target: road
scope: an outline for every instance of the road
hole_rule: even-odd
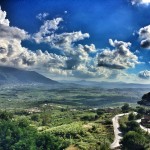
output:
[[[119,114],[117,115],[113,118],[112,119],[114,131],[114,135],[115,135],[114,141],[111,145],[110,147],[111,149],[115,149],[119,147],[120,147],[119,141],[120,142],[122,138],[122,133],[119,129],[120,126],[118,121],[121,116],[127,115],[130,113],[122,113],[124,114]],[[140,124],[141,129],[142,129],[147,132],[150,133],[150,129],[148,129],[144,127],[141,125]],[[141,119],[136,121],[139,123],[141,122]],[[134,114],[137,114],[135,111]]]
[[[113,118],[112,119],[114,131],[114,135],[115,135],[114,141],[111,145],[110,148],[113,149],[114,149],[120,146],[120,144],[119,143],[122,138],[122,133],[119,129],[120,126],[118,121],[121,116],[128,115],[128,113],[124,114],[119,114],[117,115]]]
[[[150,128],[145,128],[144,126],[140,125],[141,129],[142,129],[150,134]],[[139,122],[138,120],[139,124],[141,122],[141,118]]]

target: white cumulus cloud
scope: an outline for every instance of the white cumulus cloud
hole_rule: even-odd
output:
[[[141,41],[141,47],[146,49],[150,49],[150,25],[146,26],[142,28],[138,31],[139,37]]]
[[[129,48],[132,44],[128,42],[118,41],[109,40],[111,46],[115,48],[112,50],[106,49],[97,55],[96,56],[97,50],[94,44],[85,45],[79,44],[81,40],[83,40],[90,37],[89,33],[83,33],[82,31],[64,32],[61,33],[60,27],[63,20],[62,18],[55,18],[51,20],[43,20],[49,14],[39,14],[38,16],[43,22],[42,26],[40,27],[38,32],[31,35],[24,30],[9,25],[9,21],[6,17],[7,12],[0,10],[0,65],[7,66],[22,68],[33,70],[40,72],[46,72],[51,75],[63,75],[71,77],[84,78],[93,78],[110,79],[126,77],[127,75],[120,69],[125,69],[134,67],[135,65],[139,63],[136,55],[131,52]],[[30,40],[36,44],[47,44],[50,49],[58,49],[61,54],[51,53],[47,51],[38,49],[34,51],[22,46],[22,40]],[[119,70],[112,70],[117,69]]]
[[[7,26],[9,26],[9,22],[10,23],[8,19],[6,19],[6,15],[7,15],[6,11],[2,11],[0,6],[0,24]]]
[[[106,49],[104,50],[100,53],[99,53],[97,57],[98,61],[98,66],[101,67],[105,67],[115,69],[123,69],[134,68],[136,64],[140,63],[138,61],[138,57],[130,51],[129,47],[131,46],[131,43],[127,42],[119,41],[116,40],[114,41],[110,39],[109,41],[110,45],[114,47],[115,48],[114,50]]]
[[[140,72],[139,72],[138,76],[140,77],[138,78],[146,79],[150,79],[150,71],[149,70],[145,70]]]
[[[149,5],[150,4],[150,0],[131,0],[132,5]]]

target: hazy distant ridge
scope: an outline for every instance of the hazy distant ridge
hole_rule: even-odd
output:
[[[14,68],[10,67],[5,67],[0,66],[0,83],[3,84],[21,83],[26,84],[35,83],[50,84],[55,84],[59,83],[55,81],[45,77],[45,76],[42,75],[34,71],[28,71]]]

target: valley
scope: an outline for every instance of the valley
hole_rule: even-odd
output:
[[[96,87],[97,88],[93,87],[88,88],[84,87],[66,87],[62,86],[56,87],[46,86],[41,86],[21,85],[23,86],[19,86],[11,87],[13,86],[4,87],[0,89],[0,108],[2,109],[6,108],[7,109],[27,108],[38,107],[43,104],[50,104],[62,106],[76,107],[87,108],[97,108],[114,107],[121,106],[125,103],[128,103],[135,107],[136,105],[137,107],[137,101],[139,101],[143,94],[148,92],[150,90],[146,88],[142,89],[131,88],[121,89],[104,89]]]
[[[3,129],[6,121],[7,123],[8,129],[11,124],[17,124],[18,128],[23,131],[30,129],[28,133],[30,138],[32,138],[33,146],[31,143],[27,144],[21,136],[18,142],[21,142],[25,144],[25,149],[35,149],[39,148],[41,150],[46,146],[50,145],[47,143],[36,144],[38,140],[41,142],[46,140],[50,141],[55,139],[55,142],[51,143],[52,147],[52,150],[56,149],[61,150],[64,148],[67,150],[108,150],[112,147],[109,146],[113,143],[115,137],[114,133],[114,129],[112,119],[116,115],[120,114],[124,111],[122,107],[126,102],[131,107],[126,110],[130,112],[134,111],[138,111],[139,107],[137,103],[145,92],[146,94],[150,89],[146,88],[127,88],[121,89],[118,88],[110,89],[94,87],[89,88],[84,86],[73,87],[69,88],[70,85],[65,86],[60,86],[34,85],[30,85],[25,84],[12,86],[11,84],[8,86],[1,86],[0,95],[0,125]],[[6,135],[12,139],[14,139],[12,130],[11,129],[12,135],[9,135],[6,129]],[[1,135],[0,142],[7,140]],[[33,131],[36,131],[35,135],[31,136]],[[5,133],[2,132],[4,131],[0,131],[0,135]],[[23,133],[23,137],[27,134]],[[19,146],[13,145],[17,148]],[[7,147],[10,147],[9,143]],[[21,126],[19,125],[21,121]]]

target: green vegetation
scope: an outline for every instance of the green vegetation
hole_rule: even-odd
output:
[[[149,150],[148,149],[150,145],[147,145],[147,144],[149,141],[145,136],[140,134],[140,133],[134,131],[130,131],[126,133],[122,141],[121,140],[122,148],[124,150],[147,150],[145,149]]]
[[[130,111],[130,107],[128,103],[125,103],[121,108],[123,113],[126,113]]]
[[[148,93],[147,93],[142,96],[142,100],[137,102],[139,103],[137,104],[143,105],[150,106],[150,92]]]
[[[6,108],[9,109],[28,108],[39,107],[39,105],[47,103],[50,104],[64,106],[82,107],[87,108],[96,107],[100,108],[109,107],[114,107],[121,106],[125,103],[129,103],[132,106],[136,106],[137,100],[146,92],[150,90],[148,89],[113,89],[91,88],[61,88],[53,89],[46,87],[15,87],[13,88],[1,88],[0,91],[0,108],[2,109]]]
[[[149,135],[141,129],[139,123],[138,123],[134,120],[137,119],[137,115],[135,115],[132,113],[131,112],[128,116],[126,115],[122,117],[121,118],[119,121],[121,131],[123,132],[123,136],[124,135],[122,140],[121,141],[122,147],[120,147],[124,150],[149,150],[150,146],[150,142],[149,144],[150,139],[150,135]],[[142,110],[141,108],[138,110]]]
[[[142,117],[148,111],[141,107],[135,108],[136,104],[137,100],[147,89],[142,90],[128,89],[113,89],[87,88],[56,89],[40,88],[28,88],[23,87],[21,88],[10,88],[0,90],[0,129],[0,149],[9,150],[64,150],[109,150],[110,145],[114,139],[114,133],[112,123],[112,118],[117,114],[137,110],[138,115],[130,114],[129,117],[125,116],[120,121],[121,129],[124,135],[128,139],[123,138],[122,143],[130,142],[128,137],[135,137],[137,132],[143,136],[141,143],[150,137],[143,132],[142,132],[138,124],[134,120]],[[123,143],[124,149],[129,149]],[[148,146],[145,143],[144,148]],[[130,105],[126,104],[130,101]],[[111,108],[107,108],[108,106],[112,106]],[[121,109],[117,106],[122,106]],[[116,108],[112,107],[116,105]],[[131,131],[136,133],[130,133]]]
[[[113,129],[111,119],[113,114],[101,109],[104,113],[99,114],[100,110],[88,109],[74,109],[66,107],[61,107],[49,105],[42,105],[38,108],[39,112],[31,112],[32,109],[10,111],[0,111],[0,149],[5,150],[24,150],[22,149],[31,150],[61,150],[69,148],[71,145],[75,148],[82,150],[108,150],[111,142],[113,141]]]
[[[62,139],[54,136],[53,134],[49,134],[45,133],[42,134],[37,131],[36,128],[30,125],[30,121],[27,118],[23,117],[15,118],[17,117],[11,116],[14,114],[5,111],[4,112],[0,112],[0,116],[6,116],[4,117],[0,117],[0,149],[3,150],[21,150],[25,149],[26,150],[45,150],[45,149],[49,150],[53,149],[58,150],[60,150],[68,146],[68,143]]]

